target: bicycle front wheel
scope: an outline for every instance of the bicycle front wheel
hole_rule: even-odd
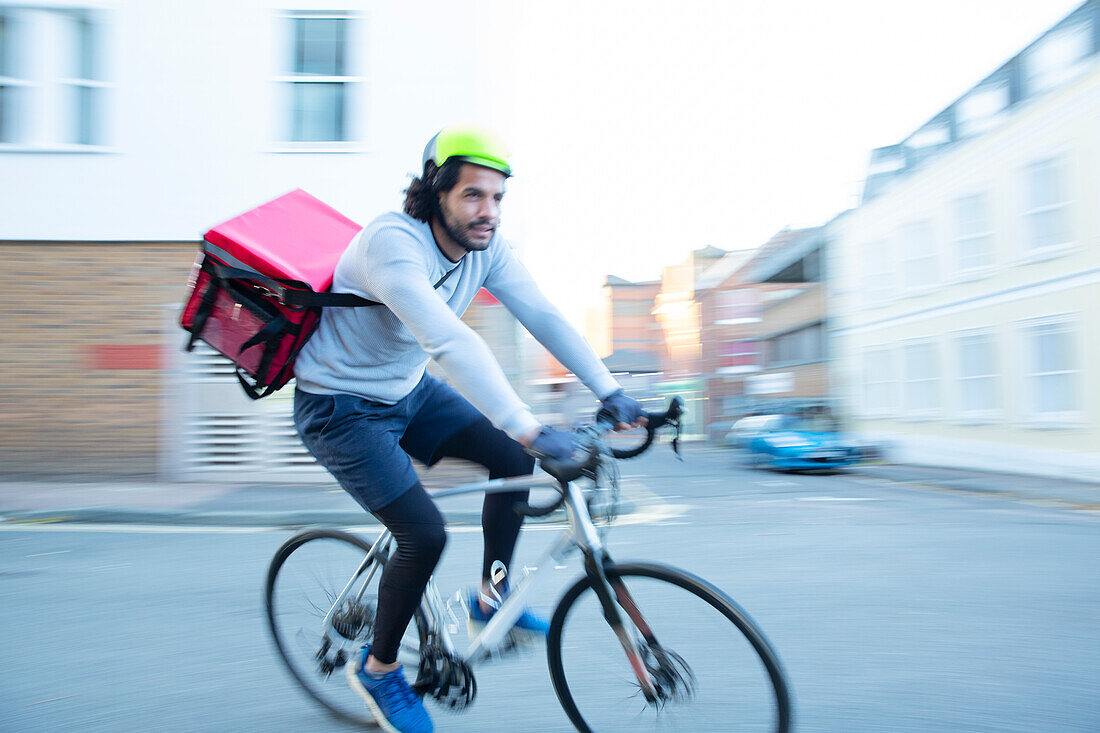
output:
[[[790,726],[790,698],[780,663],[769,642],[745,611],[723,592],[695,576],[670,567],[653,564],[612,565],[608,575],[624,624],[640,655],[640,670],[632,668],[621,642],[609,626],[590,578],[584,577],[564,594],[551,621],[548,640],[548,660],[553,686],[568,717],[579,731],[742,731],[788,731]],[[648,674],[649,700],[637,674]]]
[[[362,644],[372,640],[377,606],[377,590],[384,564],[384,558],[374,558],[365,563],[370,546],[357,536],[338,530],[314,529],[299,532],[286,541],[273,557],[268,573],[265,596],[269,626],[278,651],[293,677],[308,694],[330,712],[347,721],[373,725],[374,719],[357,693],[350,689],[343,673],[343,665],[358,654]],[[425,638],[427,623],[420,609],[402,640],[398,660],[415,668],[419,660],[419,647]]]

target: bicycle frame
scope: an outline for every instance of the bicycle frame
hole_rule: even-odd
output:
[[[568,526],[551,546],[510,589],[509,594],[484,628],[472,638],[462,657],[470,665],[483,661],[492,650],[499,647],[525,608],[525,599],[538,581],[556,567],[561,560],[574,549],[580,549],[584,556],[586,572],[592,577],[608,621],[617,634],[633,664],[637,656],[633,640],[625,632],[611,596],[611,588],[603,571],[607,558],[602,538],[589,510],[584,491],[574,482],[561,486],[549,475],[497,479],[459,486],[434,492],[433,499],[475,493],[498,493],[533,488],[555,487],[563,493]],[[339,638],[333,626],[333,617],[358,584],[357,601],[380,566],[375,563],[364,578],[363,573],[376,557],[385,552],[393,536],[385,528],[373,543],[363,561],[334,600],[323,621],[323,634],[336,643]],[[446,621],[449,611],[433,582],[430,578],[420,605],[438,642],[448,654],[458,656]]]

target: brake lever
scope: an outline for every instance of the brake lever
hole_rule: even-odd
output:
[[[675,432],[671,442],[671,446],[678,461],[682,463],[685,462],[680,450],[680,438],[682,430],[682,420],[679,413],[676,418],[669,420],[667,424],[671,424],[675,428]]]

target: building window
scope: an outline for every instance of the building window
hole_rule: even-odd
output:
[[[612,301],[613,317],[642,317],[649,318],[654,307],[653,301],[647,300],[633,300],[617,299]]]
[[[940,407],[940,372],[936,344],[929,341],[907,343],[903,348],[904,394],[904,411],[907,418],[927,417],[938,412]]]
[[[0,143],[10,143],[14,141],[15,133],[15,112],[21,80],[17,78],[15,62],[15,33],[11,11],[0,9]]]
[[[759,293],[752,289],[741,289],[737,290],[725,290],[718,292],[715,325],[741,325],[761,322],[762,299]]]
[[[1000,408],[998,391],[999,379],[993,334],[989,332],[975,331],[960,334],[956,339],[957,365],[958,408],[961,416],[970,419],[989,419]]]
[[[353,19],[348,13],[304,12],[294,14],[287,18],[289,25],[289,54],[287,74],[281,78],[286,95],[285,139],[292,143],[340,143],[354,140],[353,105],[359,79],[352,74],[351,60],[353,49],[350,42]]]
[[[98,129],[102,114],[100,110],[104,91],[99,70],[101,62],[97,46],[101,42],[97,27],[86,13],[74,13],[69,16],[66,28],[68,39],[68,76],[59,81],[66,89],[68,112],[64,117],[71,122],[66,141],[82,145],[96,145],[103,138]]]
[[[865,307],[873,307],[881,305],[889,299],[893,291],[894,272],[889,244],[885,241],[877,241],[864,244],[861,249],[862,256],[861,261],[862,279],[861,288]]]
[[[1026,88],[1027,95],[1043,92],[1054,88],[1078,75],[1085,67],[1084,60],[1092,53],[1092,28],[1089,22],[1085,20],[1050,33],[1036,43],[1025,58]]]
[[[863,361],[863,415],[870,417],[881,417],[893,414],[896,410],[896,397],[897,385],[894,362],[894,355],[890,347],[875,347],[864,352]]]
[[[1032,421],[1055,426],[1080,421],[1078,337],[1076,319],[1070,315],[1035,320],[1025,325],[1025,378],[1028,415]]]
[[[825,356],[825,337],[824,326],[821,322],[773,337],[768,343],[769,367],[809,363],[823,360]]]
[[[736,374],[760,371],[761,363],[759,348],[759,342],[751,339],[728,342],[723,348],[717,373],[726,374]]]
[[[919,150],[943,145],[951,141],[951,134],[949,124],[943,121],[929,123],[914,133],[904,142],[907,147]]]
[[[954,201],[954,218],[956,234],[956,265],[959,275],[971,276],[988,271],[993,264],[993,240],[991,218],[988,196],[979,194],[959,198]]]
[[[902,265],[904,286],[907,294],[920,294],[932,288],[937,283],[937,261],[931,225],[928,221],[909,222],[903,226],[901,236],[903,259]]]
[[[75,9],[0,8],[0,149],[35,150],[85,150],[105,145],[106,95],[111,85],[104,80],[104,25],[100,12]]]
[[[1026,251],[1030,254],[1039,253],[1068,245],[1070,241],[1069,198],[1066,166],[1062,157],[1053,157],[1031,163],[1024,173],[1024,230]]]
[[[960,136],[968,136],[981,133],[993,128],[1004,118],[1003,111],[1009,106],[1010,98],[1009,86],[1006,81],[979,86],[960,101],[956,108],[957,129]]]

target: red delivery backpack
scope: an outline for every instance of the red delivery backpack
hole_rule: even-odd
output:
[[[294,360],[319,323],[322,307],[357,307],[381,305],[353,294],[329,293],[337,261],[362,227],[299,188],[207,231],[189,280],[190,291],[179,322],[191,335],[185,350],[193,350],[196,341],[201,339],[236,365],[236,373],[243,390],[253,399],[266,397],[286,384],[293,376]],[[453,268],[434,285],[438,287],[454,272]]]

